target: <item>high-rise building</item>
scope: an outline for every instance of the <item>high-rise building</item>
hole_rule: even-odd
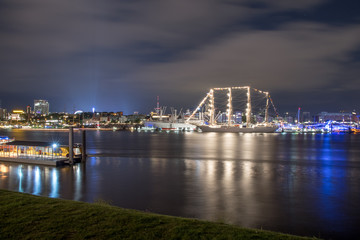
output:
[[[47,100],[34,100],[34,113],[37,115],[48,115],[49,113],[49,104]]]
[[[27,114],[31,114],[31,106],[27,106],[26,111]]]
[[[6,112],[6,109],[0,108],[0,120],[2,120],[6,119],[6,114],[7,116]]]
[[[311,117],[310,112],[303,112],[302,117],[302,122],[310,122],[312,120]]]
[[[4,110],[6,109],[2,109],[1,100],[0,98],[0,120],[4,120],[2,119],[5,118],[6,111]]]
[[[30,121],[31,115],[32,114],[31,110],[31,106],[27,106],[26,110],[27,120],[28,121]]]

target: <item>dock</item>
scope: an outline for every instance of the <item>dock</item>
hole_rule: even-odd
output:
[[[33,157],[24,158],[26,157],[0,157],[0,162],[22,163],[27,164],[41,165],[50,166],[54,166],[56,167],[66,165],[68,164],[69,160],[68,158],[61,158],[54,159],[50,158],[46,159]]]

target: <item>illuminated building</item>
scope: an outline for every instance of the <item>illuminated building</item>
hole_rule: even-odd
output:
[[[34,100],[34,113],[37,115],[48,115],[49,113],[49,104],[47,100]]]
[[[294,118],[291,116],[285,116],[284,120],[288,123],[294,123]]]
[[[302,122],[311,122],[312,119],[311,118],[310,112],[303,112],[302,117]]]
[[[24,120],[23,115],[25,112],[22,110],[13,110],[13,111],[10,116],[10,119],[15,121],[19,121]]]
[[[326,122],[330,120],[340,122],[350,122],[352,119],[352,113],[334,113],[322,112],[317,116],[320,122]]]
[[[234,114],[235,115],[234,119],[235,123],[242,123],[243,121],[242,122],[243,117],[243,113],[240,111],[235,111]]]

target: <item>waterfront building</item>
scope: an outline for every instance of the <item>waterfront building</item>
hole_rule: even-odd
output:
[[[353,114],[351,113],[346,113],[344,112],[336,113],[322,112],[317,115],[317,117],[319,122],[321,123],[326,122],[330,120],[332,121],[343,122],[351,122],[353,118]]]
[[[127,121],[133,123],[137,123],[144,122],[146,119],[146,115],[140,114],[135,114],[131,115],[128,115],[127,117]]]
[[[126,123],[128,121],[127,117],[123,115],[124,116],[119,117],[119,123]]]
[[[235,115],[234,119],[235,123],[242,123],[243,121],[243,113],[240,111],[235,111],[234,114]]]
[[[102,115],[101,114],[99,122],[100,121],[102,123],[106,123],[110,122],[110,120],[109,116],[105,115],[106,116]]]
[[[297,121],[297,116],[298,118],[297,114],[299,113],[295,112],[297,113],[293,112],[286,112],[284,115],[283,119],[285,122],[293,124],[294,123]]]
[[[24,120],[24,116],[25,112],[22,110],[13,110],[13,111],[10,115],[10,120],[16,121],[20,121]]]
[[[351,121],[354,122],[359,123],[359,119],[360,119],[355,110],[351,113],[352,115]]]
[[[37,115],[48,115],[49,113],[49,102],[46,100],[34,100],[34,113]]]

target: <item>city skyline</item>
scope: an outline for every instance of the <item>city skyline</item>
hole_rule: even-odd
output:
[[[322,111],[335,112],[342,110],[359,110],[359,62],[360,20],[358,16],[359,3],[355,1],[344,2],[320,0],[295,2],[281,1],[270,3],[263,1],[183,1],[179,2],[157,1],[107,1],[99,3],[95,1],[53,2],[38,0],[25,3],[17,1],[1,1],[0,6],[0,77],[1,81],[0,96],[4,108],[13,109],[30,105],[34,99],[47,99],[51,104],[52,112],[79,110],[90,111],[94,107],[102,111],[147,112],[156,107],[156,96],[160,96],[161,105],[178,108],[195,108],[209,88],[247,85],[269,91],[280,112],[296,112],[298,107],[313,113]]]

